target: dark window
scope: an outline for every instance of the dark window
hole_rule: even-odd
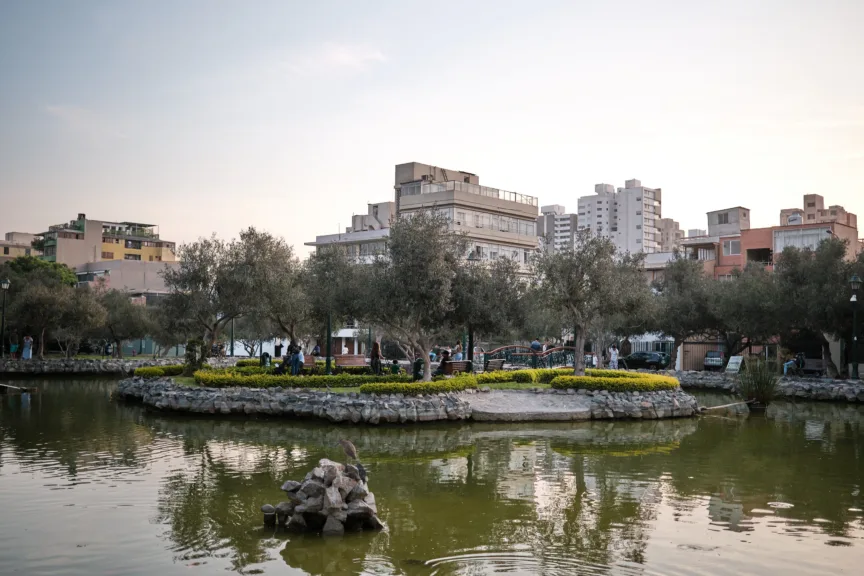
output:
[[[132,260],[139,261],[141,260],[141,256],[136,254],[125,254],[124,257],[125,260]]]
[[[721,213],[723,214],[718,214],[718,224],[728,224],[729,222],[729,214],[727,213]]]
[[[808,214],[807,217],[808,220],[815,220],[815,215],[813,214]]]
[[[811,208],[815,207],[815,202],[808,202],[807,205],[808,208]]]
[[[107,260],[113,260],[114,258],[114,253],[112,252],[107,252],[103,251],[101,255],[102,259]]]
[[[3,250],[4,255],[9,255],[9,247],[4,247]]]

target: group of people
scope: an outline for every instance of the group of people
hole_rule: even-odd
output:
[[[9,348],[11,359],[19,359],[19,348],[21,349],[20,355],[20,359],[27,360],[32,359],[33,339],[29,334],[25,334],[22,340],[23,344],[23,348],[20,347],[19,342],[19,338],[17,332],[13,330],[9,338],[10,344]]]
[[[283,362],[275,370],[275,374],[285,374],[289,372],[292,376],[296,376],[302,373],[305,363],[305,358],[302,346],[293,342],[288,345],[286,353],[283,357]],[[278,341],[274,349],[277,357],[281,355],[283,346]]]
[[[457,341],[453,347],[447,346],[437,346],[429,351],[429,359],[433,362],[440,357],[440,362],[451,361],[462,361],[464,357],[463,349],[461,341]],[[439,352],[435,352],[436,348]]]
[[[535,338],[530,345],[532,352],[538,353],[542,353],[552,348],[552,345],[547,341],[541,343],[539,338]]]

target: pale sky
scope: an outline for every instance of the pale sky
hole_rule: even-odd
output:
[[[482,184],[538,196],[541,204],[563,204],[570,210],[601,181],[620,186],[631,177],[663,190],[663,215],[679,220],[683,228],[705,228],[705,211],[740,205],[751,208],[754,227],[776,224],[780,208],[800,206],[803,193],[815,193],[864,217],[864,0],[696,0],[372,1],[208,0],[92,1],[0,0],[0,231],[40,231],[84,212],[92,219],[157,222],[163,238],[183,243],[212,232],[231,238],[249,224],[283,236],[299,250],[317,234],[335,233],[371,202],[393,199],[393,164],[417,161],[479,174]]]

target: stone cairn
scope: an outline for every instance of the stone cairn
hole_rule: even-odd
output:
[[[378,518],[374,494],[368,491],[367,483],[362,479],[358,468],[352,465],[345,465],[323,458],[314,469],[306,475],[302,482],[288,480],[281,487],[290,499],[275,506],[268,504],[262,505],[265,525],[285,527],[289,530],[300,532],[320,532],[326,535],[340,535],[348,531],[375,530],[382,529],[383,525]]]

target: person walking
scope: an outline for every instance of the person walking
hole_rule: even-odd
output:
[[[609,350],[609,368],[614,370],[618,370],[618,357],[619,355],[617,347],[614,343]]]
[[[377,341],[373,342],[370,354],[370,366],[373,372],[376,376],[381,374],[383,356],[381,350],[380,343]]]
[[[454,361],[461,361],[463,358],[463,351],[461,343],[462,342],[457,340],[455,347],[453,349],[454,357]]]
[[[33,359],[32,358],[33,339],[29,334],[24,336],[23,341],[22,359],[27,360]]]

